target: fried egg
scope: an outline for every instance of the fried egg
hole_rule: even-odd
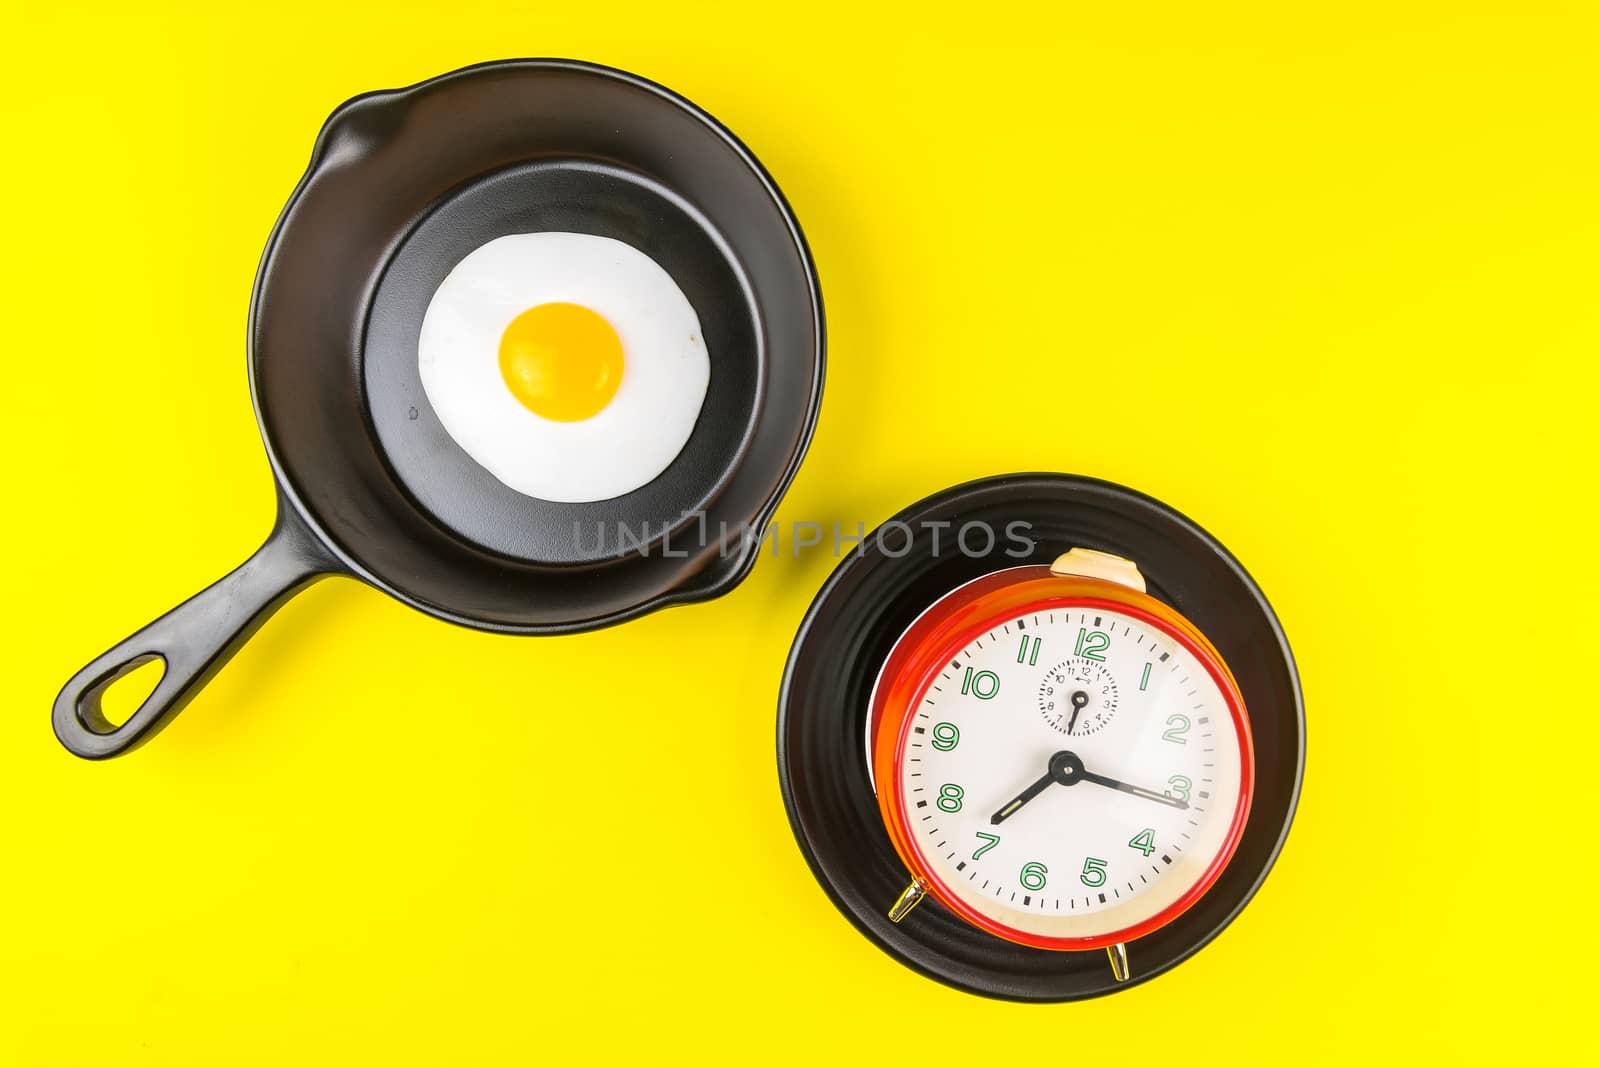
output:
[[[620,240],[578,233],[544,232],[501,236],[468,253],[437,288],[425,313],[418,342],[419,373],[425,394],[447,433],[473,459],[513,491],[555,502],[591,502],[619,497],[651,482],[673,462],[689,439],[703,405],[710,377],[709,357],[695,310],[671,276],[649,256]]]

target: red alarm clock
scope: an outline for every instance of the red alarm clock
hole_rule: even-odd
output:
[[[1053,951],[1107,950],[1117,979],[1127,978],[1127,943],[1164,927],[1202,898],[1222,874],[1241,838],[1251,804],[1255,769],[1249,717],[1239,687],[1217,649],[1191,621],[1150,594],[1135,562],[1078,547],[1050,564],[1006,568],[968,582],[934,602],[900,635],[878,674],[867,723],[867,751],[879,812],[910,882],[888,913],[897,922],[928,896],[975,928],[1011,942]]]

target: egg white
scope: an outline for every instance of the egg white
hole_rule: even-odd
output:
[[[501,236],[468,253],[437,289],[424,316],[418,343],[420,377],[426,396],[448,434],[473,459],[513,491],[555,502],[591,502],[619,497],[651,482],[669,466],[687,443],[702,408],[710,376],[709,358],[696,312],[670,275],[648,255],[621,241],[587,234],[545,232]],[[607,406],[591,418],[575,422],[550,421],[530,411],[511,394],[499,367],[499,343],[508,323],[528,308],[553,301],[579,304],[605,317],[620,338],[625,366],[617,392]]]

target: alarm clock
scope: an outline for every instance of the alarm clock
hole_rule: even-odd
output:
[[[1020,1002],[1058,1002],[1111,994],[1173,969],[1220,935],[1262,887],[1289,834],[1304,774],[1305,716],[1299,680],[1286,635],[1260,587],[1219,541],[1171,506],[1125,486],[1073,474],[1025,473],[984,478],[935,493],[886,519],[839,562],[800,623],[780,688],[777,729],[779,784],[798,847],[828,899],[860,933],[905,967],[963,991]]]
[[[1127,944],[1175,920],[1214,885],[1238,845],[1250,808],[1255,762],[1245,701],[1224,659],[1195,625],[1149,593],[1135,560],[1076,547],[1048,564],[1008,568],[971,580],[937,600],[895,641],[872,690],[865,750],[884,828],[911,878],[886,914],[897,923],[928,896],[969,924],[998,938],[1052,952],[1105,949],[1117,980],[1128,978]]]

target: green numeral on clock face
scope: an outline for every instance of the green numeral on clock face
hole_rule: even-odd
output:
[[[940,787],[940,793],[936,803],[938,808],[948,813],[954,813],[961,810],[964,791],[959,784],[947,783]]]
[[[941,722],[932,727],[932,745],[935,749],[947,752],[953,750],[958,744],[960,735],[959,730],[954,724],[947,722]]]
[[[975,832],[977,837],[986,843],[978,847],[971,855],[971,859],[976,860],[1000,842],[1000,836],[982,832]]]
[[[1085,860],[1080,880],[1085,886],[1096,887],[1103,886],[1106,881],[1106,870],[1107,861],[1096,858],[1090,857]]]
[[[985,670],[974,672],[970,666],[966,668],[961,693],[966,694],[970,693],[983,700],[990,700],[998,694],[1000,687],[1000,679],[993,671]]]
[[[1019,876],[1020,881],[1025,889],[1032,891],[1038,891],[1046,885],[1047,868],[1039,862],[1029,862],[1022,867]]]
[[[1147,662],[1144,666],[1139,688],[1142,692],[1147,689],[1148,684],[1152,668],[1152,664]]]
[[[1185,736],[1191,726],[1191,722],[1188,717],[1181,714],[1173,714],[1167,718],[1168,729],[1162,735],[1163,740],[1180,744],[1186,744]]]
[[[1190,797],[1190,791],[1193,785],[1191,779],[1182,775],[1173,775],[1168,779],[1169,789],[1163,792],[1167,795],[1181,801],[1188,801]]]
[[[1042,639],[1024,634],[1021,639],[1016,663],[1026,663],[1032,666],[1036,666]]]
[[[1102,631],[1089,631],[1085,628],[1080,628],[1076,646],[1076,655],[1102,662],[1106,659],[1103,654],[1109,645],[1110,638],[1108,634]]]
[[[1147,858],[1155,851],[1154,836],[1153,828],[1148,828],[1141,831],[1128,842],[1129,847],[1141,851]]]

